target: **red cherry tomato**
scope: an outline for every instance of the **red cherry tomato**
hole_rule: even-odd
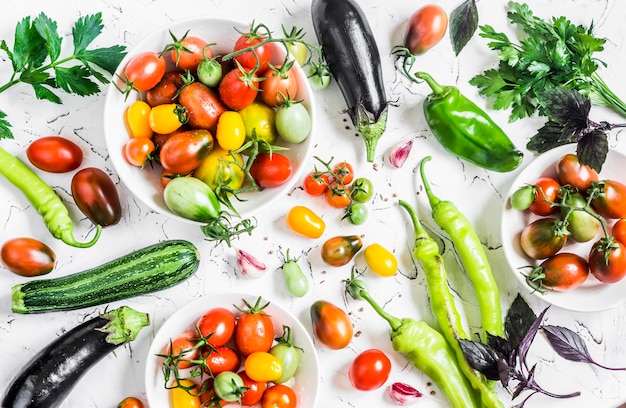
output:
[[[197,324],[199,330],[203,337],[207,338],[208,343],[213,346],[221,346],[226,344],[231,338],[234,332],[236,320],[234,314],[226,308],[222,307],[215,307],[203,314],[200,318]]]
[[[283,72],[280,65],[272,72],[268,72],[264,79],[260,84],[260,95],[263,102],[268,106],[277,107],[282,103],[284,99],[295,99],[298,90],[297,81],[293,67],[288,68]]]
[[[72,179],[71,184],[72,195],[79,209],[93,222],[104,227],[117,224],[121,220],[122,211],[118,192],[115,185],[109,176],[103,171],[97,168],[89,167],[91,168],[85,168],[76,173]]]
[[[593,199],[591,203],[594,210],[599,214],[606,218],[617,219],[626,218],[626,185],[615,180],[602,180],[598,182],[598,186],[601,190],[601,194],[597,197]]]
[[[423,53],[435,46],[443,37],[446,31],[448,24],[448,17],[446,13],[440,6],[433,4],[429,4],[415,11],[409,19],[406,30],[404,42],[405,47],[409,49],[412,54],[418,55]]]
[[[263,395],[261,403],[261,408],[295,408],[297,405],[297,396],[294,390],[286,384],[276,384],[266,390]]]
[[[240,110],[252,104],[255,100],[258,94],[259,79],[254,71],[247,71],[242,68],[236,67],[228,72],[219,84],[218,90],[220,98],[227,107],[233,110]]]
[[[152,158],[152,154],[155,150],[155,146],[152,140],[146,137],[133,137],[128,140],[124,146],[123,151],[123,155],[126,161],[130,164],[137,167],[143,167],[150,162]]]
[[[30,162],[36,167],[41,170],[53,173],[63,173],[72,171],[76,169],[81,165],[83,158],[83,153],[80,147],[70,140],[64,138],[59,136],[46,136],[36,140],[29,145],[26,151],[27,156]]]
[[[555,179],[548,177],[541,177],[535,181],[534,185],[535,187],[535,197],[529,209],[534,214],[542,216],[546,216],[557,212],[558,207],[553,206],[548,202],[556,202],[560,185]]]
[[[626,274],[626,248],[621,242],[614,240],[612,244],[608,248],[604,245],[605,241],[601,239],[592,246],[589,257],[589,265],[591,273],[600,281],[604,283],[615,283],[621,280]]]
[[[557,179],[561,185],[570,185],[575,188],[584,193],[587,189],[591,188],[591,182],[599,179],[598,173],[589,166],[580,162],[578,157],[574,154],[566,154],[560,158],[556,165],[556,175]]]
[[[350,205],[352,200],[351,193],[348,188],[335,185],[326,190],[325,195],[325,199],[328,204],[335,208],[345,208]]]
[[[117,408],[144,408],[144,405],[142,401],[135,397],[127,397],[122,400],[117,406]]]
[[[305,192],[312,196],[320,196],[324,194],[328,188],[329,180],[329,176],[319,171],[314,170],[308,173],[305,177],[303,181],[302,186]]]
[[[196,36],[190,36],[186,35],[182,38],[177,40],[171,44],[169,44],[164,48],[169,51],[170,58],[174,61],[175,65],[182,70],[188,70],[195,72],[200,62],[205,58],[212,58],[213,56],[212,50],[206,41]]]
[[[273,344],[274,338],[274,328],[271,316],[267,315],[263,310],[266,305],[260,305],[261,297],[254,306],[247,304],[247,309],[238,317],[234,335],[234,339],[235,345],[240,354],[245,357],[256,351],[268,352]]]
[[[348,186],[354,179],[354,170],[352,165],[347,162],[343,161],[336,164],[333,169],[333,173],[335,174],[335,178],[337,182],[341,183],[345,186]]]
[[[277,187],[285,183],[290,177],[292,173],[292,163],[286,156],[279,153],[274,152],[270,154],[266,152],[258,155],[252,164],[250,170],[250,174],[255,181],[260,187],[265,188]]]
[[[250,51],[244,52],[234,57],[235,61],[247,70],[253,70],[258,67],[257,73],[262,74],[267,69],[272,58],[272,49],[270,44],[264,44],[266,45],[258,46]],[[253,28],[250,33],[240,36],[235,43],[233,51],[234,52],[254,46],[262,42],[265,38],[257,33],[255,29]]]
[[[252,406],[257,404],[262,400],[263,395],[267,388],[267,383],[263,381],[257,381],[253,380],[247,375],[245,371],[237,372],[242,379],[247,390],[244,393],[240,401],[243,406]]]
[[[619,220],[613,225],[612,234],[616,240],[620,242],[624,245],[626,245],[626,218],[623,218]]]
[[[134,89],[140,92],[144,92],[152,88],[158,84],[164,76],[166,69],[166,60],[157,52],[143,52],[133,57],[128,63],[124,69],[123,78],[129,89]]]
[[[239,355],[231,348],[227,346],[208,347],[202,354],[202,358],[206,363],[205,371],[213,376],[226,371],[236,371],[240,366],[241,361]]]
[[[191,368],[192,364],[189,360],[196,360],[200,353],[199,354],[200,349],[196,347],[197,341],[197,333],[190,331],[186,331],[181,333],[168,344],[165,354],[176,358],[177,369]]]
[[[55,265],[56,257],[54,251],[42,242],[33,238],[22,237],[8,240],[3,244],[0,257],[5,267],[12,272],[18,275],[26,277],[38,276],[46,274],[52,271]]]
[[[387,381],[391,370],[391,362],[384,352],[377,349],[368,349],[359,354],[351,363],[348,374],[350,381],[354,388],[364,391],[378,389]]]

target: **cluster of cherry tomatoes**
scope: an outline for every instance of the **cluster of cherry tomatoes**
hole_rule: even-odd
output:
[[[234,310],[224,307],[215,307],[205,312],[191,328],[172,339],[166,347],[166,353],[158,356],[164,359],[163,364],[167,386],[170,390],[173,407],[206,406],[224,406],[230,402],[243,406],[256,406],[277,408],[294,408],[297,404],[297,394],[290,385],[299,367],[302,350],[292,342],[291,329],[283,325],[284,334],[276,339],[273,318],[264,312],[266,305],[262,305],[259,297],[255,305],[251,305],[244,301],[245,308]]]
[[[162,168],[162,183],[165,187],[172,178],[191,175],[203,181],[213,189],[222,186],[235,193],[247,185],[257,189],[279,186],[288,180],[292,173],[292,164],[289,158],[280,152],[279,142],[301,143],[308,137],[311,127],[311,119],[307,108],[295,99],[299,86],[294,59],[288,51],[282,63],[272,66],[272,55],[279,51],[258,26],[251,25],[249,32],[240,35],[229,54],[218,56],[213,53],[213,45],[206,39],[185,33],[180,39],[171,34],[173,42],[165,46],[163,50],[143,52],[133,57],[124,68],[121,78],[125,85],[124,93],[139,92],[140,98],[129,106],[125,113],[125,120],[130,137],[123,150],[124,157],[132,165],[143,167],[156,161]],[[252,156],[250,143],[256,139],[259,151]],[[244,157],[249,157],[250,163],[244,163]],[[174,69],[167,71],[169,65]]]
[[[590,273],[601,283],[616,283],[626,276],[626,185],[616,180],[600,178],[597,172],[585,164],[581,163],[575,154],[567,154],[560,158],[555,165],[555,175],[540,177],[533,184],[519,188],[511,197],[511,205],[518,210],[528,211],[531,215],[529,223],[520,233],[520,247],[529,258],[542,262],[525,276],[527,283],[536,290],[548,289],[558,291],[572,290],[584,283]],[[592,243],[586,258],[568,249],[571,245]]]

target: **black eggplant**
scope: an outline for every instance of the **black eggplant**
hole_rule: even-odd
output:
[[[373,162],[377,143],[386,129],[388,103],[385,92],[380,58],[378,47],[368,22],[362,10],[355,0],[313,0],[311,9],[314,29],[323,52],[324,58],[343,95],[345,101],[348,106],[348,111],[354,125],[365,141],[368,162]]]
[[[126,305],[87,321],[66,332],[43,349],[26,365],[9,386],[2,400],[1,408],[57,408],[69,394],[77,382],[88,370],[105,356],[120,346],[134,340],[141,329],[149,324],[148,314],[136,311]]]

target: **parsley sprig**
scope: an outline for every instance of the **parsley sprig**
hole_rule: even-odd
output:
[[[500,61],[497,68],[489,69],[471,79],[470,84],[478,87],[481,94],[492,98],[494,109],[511,109],[510,120],[514,121],[534,114],[545,115],[545,108],[538,103],[538,97],[543,91],[558,87],[566,87],[577,91],[590,98],[594,104],[608,106],[626,117],[626,105],[608,86],[598,74],[599,63],[606,68],[606,64],[593,55],[604,50],[605,39],[593,36],[593,24],[588,28],[581,25],[575,25],[565,17],[553,17],[550,22],[543,20],[533,14],[528,5],[514,2],[509,2],[511,10],[507,14],[510,22],[519,26],[527,36],[516,43],[510,40],[506,34],[497,31],[490,25],[480,26],[480,36],[491,40],[488,44],[489,48],[497,52]]]
[[[117,45],[110,47],[87,49],[102,31],[103,26],[101,13],[80,17],[75,23],[72,30],[73,52],[71,56],[62,56],[62,38],[58,32],[56,22],[42,12],[32,20],[28,15],[16,24],[15,38],[12,50],[4,39],[0,43],[0,49],[6,53],[12,64],[13,72],[9,80],[0,87],[0,93],[20,83],[31,84],[37,99],[50,101],[59,105],[63,102],[55,90],[61,90],[69,94],[88,96],[98,93],[100,89],[98,82],[106,85],[109,81],[101,71],[105,71],[112,75],[126,54],[126,46]],[[13,139],[10,122],[6,118],[6,113],[0,110],[0,139],[6,138]]]

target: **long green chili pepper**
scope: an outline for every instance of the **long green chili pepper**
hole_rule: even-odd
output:
[[[457,358],[460,369],[469,381],[480,397],[481,406],[485,408],[500,408],[504,406],[484,375],[470,366],[466,359],[459,343],[459,339],[469,339],[464,329],[463,324],[447,282],[447,275],[443,259],[439,252],[439,246],[421,225],[416,212],[407,202],[401,200],[399,204],[409,213],[414,227],[415,237],[413,257],[421,263],[425,274],[430,298],[431,308],[436,318],[444,337],[450,345]]]
[[[83,243],[76,241],[73,235],[73,225],[67,208],[54,190],[29,168],[17,158],[0,147],[0,173],[5,177],[24,194],[35,210],[43,217],[44,223],[54,237],[71,246],[82,248],[90,247],[96,243],[100,235],[102,227],[97,224],[95,235],[91,241]]]
[[[472,101],[463,95],[456,86],[441,86],[428,74],[424,72],[411,72],[417,57],[404,47],[395,47],[393,52],[400,55],[403,59],[402,69],[405,76],[414,82],[424,81],[430,86],[432,93],[426,97],[423,106],[426,121],[433,134],[442,146],[449,152],[456,156],[485,169],[500,172],[512,171],[522,163],[523,153],[518,150],[506,133],[498,126],[488,114]]]
[[[425,163],[432,158],[427,155],[420,164],[420,174],[431,209],[433,218],[437,224],[441,228],[449,235],[474,287],[480,310],[482,327],[483,331],[503,338],[504,332],[500,296],[498,287],[491,270],[484,248],[471,223],[458,209],[455,204],[449,201],[440,199],[434,195],[424,172]]]
[[[437,385],[453,408],[467,408],[480,407],[476,394],[469,382],[460,369],[455,353],[441,333],[423,321],[418,321],[411,318],[397,318],[384,311],[368,293],[363,282],[358,279],[354,279],[354,275],[347,282],[347,290],[353,298],[366,300],[380,316],[388,322],[391,328],[390,333],[393,349],[404,357],[416,368],[424,373]]]

